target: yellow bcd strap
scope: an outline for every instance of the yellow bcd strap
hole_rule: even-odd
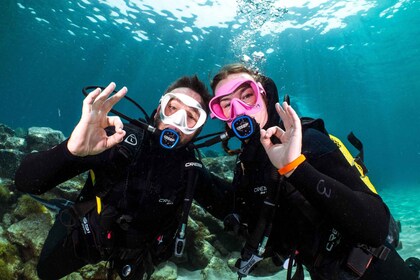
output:
[[[368,176],[364,174],[363,168],[356,162],[355,162],[354,158],[340,139],[330,134],[329,135],[331,140],[336,144],[351,166],[353,166],[357,169],[360,174],[361,179],[365,184],[373,193],[377,194],[377,192],[375,188],[371,182]]]
[[[96,196],[97,212],[99,214],[101,213],[102,209],[101,198],[97,196]],[[95,186],[96,182],[96,178],[94,173],[93,170],[88,171],[90,172],[91,182],[92,180],[92,185]]]

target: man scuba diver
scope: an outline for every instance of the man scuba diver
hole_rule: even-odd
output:
[[[303,280],[303,265],[314,280],[352,280],[356,279],[371,280],[413,280],[419,278],[404,261],[387,241],[391,213],[374,188],[365,182],[361,173],[351,165],[325,129],[323,121],[306,118],[300,119],[287,102],[279,106],[277,88],[272,80],[253,72],[239,63],[223,67],[214,77],[211,84],[214,94],[209,104],[212,116],[224,121],[230,131],[238,118],[250,117],[255,121],[256,133],[243,139],[231,188],[223,188],[224,196],[207,194],[207,201],[201,204],[211,213],[224,220],[226,228],[245,237],[246,243],[237,264],[239,279],[244,278],[261,259],[271,257],[288,268],[287,279]],[[291,270],[295,265],[296,271],[292,279]],[[225,143],[226,151],[231,152]]]
[[[48,235],[41,253],[37,269],[39,279],[58,279],[75,271],[86,265],[106,261],[110,263],[109,278],[115,270],[122,279],[149,279],[156,265],[174,255],[181,255],[185,244],[185,229],[197,179],[203,165],[196,159],[193,149],[188,148],[188,144],[200,133],[207,116],[207,104],[210,97],[205,85],[195,76],[184,76],[172,83],[165,92],[153,116],[153,120],[141,127],[128,123],[124,124],[118,116],[107,116],[114,105],[126,95],[128,89],[124,87],[115,93],[115,84],[111,83],[103,90],[98,88],[89,93],[83,102],[82,116],[68,140],[48,150],[32,153],[24,158],[15,175],[15,184],[20,191],[32,194],[43,194],[63,182],[81,173],[89,171],[88,179],[74,204],[61,210],[56,216],[56,220]],[[144,123],[133,120],[133,124]]]

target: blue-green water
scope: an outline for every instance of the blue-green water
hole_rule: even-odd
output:
[[[181,75],[196,73],[207,82],[223,64],[237,61],[247,55],[266,74],[275,80],[282,94],[288,93],[301,114],[325,119],[330,132],[344,139],[349,131],[354,131],[365,143],[366,161],[371,171],[370,175],[377,185],[385,187],[397,184],[401,187],[420,184],[418,169],[420,165],[420,115],[417,111],[420,100],[420,2],[412,0],[390,1],[267,1],[211,1],[121,1],[106,0],[62,1],[17,1],[7,0],[1,2],[0,35],[0,93],[2,98],[0,120],[11,127],[48,126],[61,130],[68,136],[79,117],[82,97],[81,88],[86,85],[95,84],[104,85],[114,80],[118,86],[128,85],[130,96],[142,104],[150,114],[161,93],[169,83]],[[216,121],[209,121],[206,132],[218,131],[221,125]],[[264,60],[254,59],[253,53],[264,53]],[[128,107],[126,111],[136,115],[137,111]]]
[[[366,164],[370,170],[370,178],[389,203],[392,211],[397,213],[420,212],[414,199],[404,204],[394,199],[393,192],[398,192],[399,197],[419,197],[420,177],[420,112],[420,1],[412,0],[391,1],[387,0],[335,1],[320,0],[256,1],[235,0],[205,1],[107,0],[53,1],[5,0],[0,3],[2,14],[0,18],[0,93],[1,99],[0,122],[12,127],[48,126],[60,130],[69,135],[80,115],[82,98],[81,87],[92,84],[105,85],[112,81],[129,88],[129,96],[138,101],[150,113],[167,85],[181,75],[197,73],[207,83],[223,64],[247,60],[276,81],[281,95],[288,93],[300,115],[324,118],[329,131],[342,139],[352,130],[364,143]],[[413,232],[406,239],[412,240],[418,231],[419,214],[405,216]],[[118,108],[132,116],[138,116],[138,111],[127,104],[120,104]],[[206,125],[205,132],[219,131],[222,124],[213,120]],[[419,244],[416,239],[410,246],[413,251]]]

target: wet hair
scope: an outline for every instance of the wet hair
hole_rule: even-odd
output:
[[[264,79],[264,77],[257,72],[255,72],[251,70],[244,65],[240,63],[232,63],[234,64],[229,64],[222,67],[219,71],[213,78],[210,84],[211,88],[214,94],[217,85],[220,81],[224,79],[228,76],[232,74],[241,73],[246,73],[253,77],[256,82],[260,82],[262,83]]]
[[[207,114],[209,113],[209,109],[208,104],[211,98],[211,97],[206,85],[196,76],[198,75],[194,75],[192,76],[183,76],[175,81],[171,84],[169,86],[166,90],[165,93],[171,92],[172,91],[177,88],[182,88],[180,87],[188,88],[194,91],[199,94],[202,99],[202,102],[200,102],[203,108],[206,112]]]

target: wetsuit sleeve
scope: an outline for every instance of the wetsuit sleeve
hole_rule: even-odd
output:
[[[370,191],[360,178],[359,174],[350,166],[342,154],[333,142],[324,134],[314,129],[310,129],[304,134],[303,145],[303,152],[309,159],[299,166],[287,180],[294,185],[310,203],[323,214],[326,214],[326,218],[341,232],[353,240],[373,246],[379,246],[384,243],[388,232],[389,218],[389,210],[378,195]]]
[[[71,154],[67,148],[67,140],[48,150],[29,154],[23,159],[15,174],[15,184],[18,190],[34,194],[41,194],[51,189],[61,183],[77,175],[86,171],[94,165],[94,163],[98,161],[99,156],[78,157]]]
[[[231,183],[227,181],[222,179],[210,172],[206,169],[204,169],[197,185],[195,193],[194,198],[200,206],[207,210],[210,214],[218,219],[223,220],[228,214],[232,212],[232,207],[234,199],[233,193],[234,194]]]

